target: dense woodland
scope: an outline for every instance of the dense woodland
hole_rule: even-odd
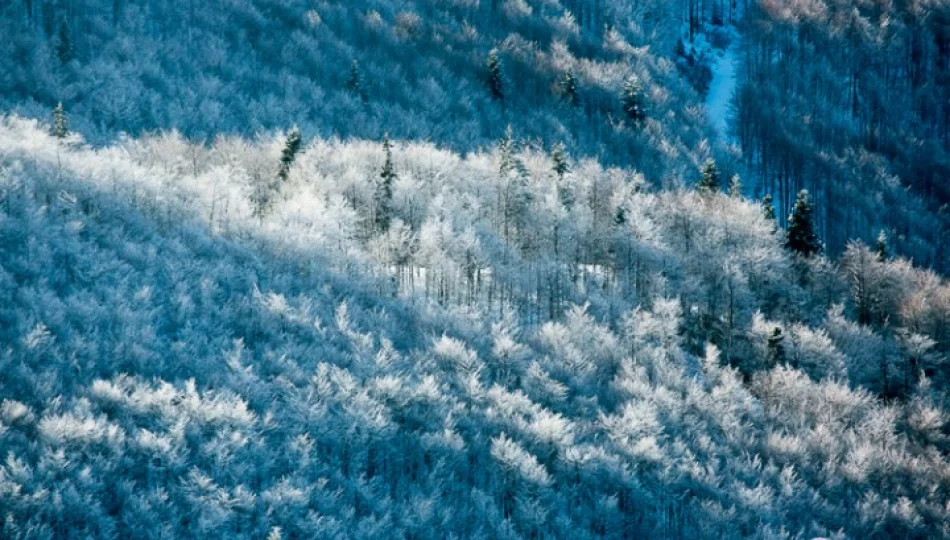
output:
[[[923,538],[950,537],[950,370],[950,284],[942,277],[948,89],[943,2],[781,2],[557,0],[407,1],[234,0],[208,3],[161,0],[13,0],[0,10],[0,190],[0,538],[248,537],[542,538]],[[707,105],[717,57],[737,57],[736,93],[725,134],[709,125]]]
[[[759,181],[758,193],[774,193],[778,200],[789,201],[799,189],[808,188],[821,202],[819,216],[823,235],[830,250],[838,254],[852,238],[873,239],[879,229],[886,230],[900,250],[915,257],[918,263],[948,270],[948,217],[945,206],[949,202],[950,151],[950,3],[938,0],[884,1],[764,1],[755,4],[743,21],[742,85],[737,98],[737,133],[745,156]],[[780,219],[790,206],[781,205]]]

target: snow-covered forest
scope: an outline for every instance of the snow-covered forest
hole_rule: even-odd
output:
[[[950,538],[950,365],[950,286],[945,242],[950,4],[937,0],[893,3],[852,0],[793,2],[554,0],[234,0],[202,3],[167,0],[10,0],[0,10],[0,129],[0,538],[378,537],[413,538]]]

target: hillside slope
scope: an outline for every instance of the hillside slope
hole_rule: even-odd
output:
[[[948,205],[950,193],[946,179],[950,174],[950,4],[944,0],[895,2],[820,0],[812,2],[753,2],[742,25],[744,37],[741,47],[735,130],[750,170],[758,180],[757,192],[773,194],[783,219],[799,189],[808,189],[816,198],[823,239],[832,253],[841,253],[855,237],[871,242],[882,229],[890,236],[895,249],[919,263],[946,273],[950,268]]]
[[[690,161],[706,134],[698,97],[667,58],[676,40],[675,8],[658,2],[638,7],[610,0],[558,2],[514,0],[496,1],[368,0],[357,2],[294,0],[233,0],[182,5],[164,0],[41,0],[0,5],[0,33],[9,37],[0,44],[0,107],[42,119],[60,100],[72,116],[75,128],[96,144],[114,140],[119,132],[132,134],[176,128],[188,138],[206,141],[224,132],[252,136],[261,131],[299,125],[304,134],[379,139],[387,132],[398,139],[429,140],[463,153],[493,144],[510,123],[524,138],[565,143],[574,153],[638,167],[656,178],[684,181],[683,174],[707,157],[702,154]],[[639,78],[649,119],[643,129],[631,129],[620,99],[624,83],[631,74]],[[487,64],[491,50],[499,51],[499,95],[493,95]],[[569,93],[565,84],[569,75],[574,80]]]
[[[761,271],[789,275],[788,255],[756,228],[768,225],[755,206],[721,195],[633,193],[627,204],[630,227],[655,219],[667,251],[643,265],[667,264],[668,285],[655,275],[651,295],[619,302],[620,311],[569,306],[555,321],[535,325],[522,311],[471,317],[465,294],[434,302],[388,284],[389,264],[367,239],[351,238],[349,252],[331,250],[340,237],[297,243],[300,220],[286,221],[297,194],[347,188],[344,163],[365,165],[368,145],[353,143],[324,152],[317,140],[304,153],[342,176],[302,175],[307,162],[301,156],[290,191],[263,221],[231,201],[227,228],[206,214],[219,193],[240,192],[234,172],[213,191],[207,176],[173,173],[188,162],[141,151],[155,140],[96,150],[56,141],[34,123],[12,118],[0,126],[0,321],[0,445],[6,450],[0,473],[3,537],[185,537],[210,534],[240,537],[584,537],[787,537],[791,536],[924,537],[950,534],[945,500],[950,481],[941,393],[926,381],[913,385],[905,401],[883,402],[860,387],[861,367],[878,335],[832,313],[817,331],[787,319],[787,357],[769,366],[766,344],[754,345],[773,328],[759,316],[748,315],[749,348],[732,353],[745,372],[728,367],[716,346],[705,346],[694,321],[707,310],[693,295],[723,290],[715,269],[720,250],[709,241],[730,231],[734,254],[770,253]],[[486,155],[444,167],[445,180],[471,208],[495,196],[482,182],[467,183]],[[447,153],[397,144],[401,174]],[[247,145],[241,155],[250,161],[273,145]],[[711,273],[676,269],[696,257]],[[684,219],[692,223],[693,239],[679,244]],[[823,302],[805,287],[801,305]],[[387,300],[378,293],[389,290],[401,297]],[[746,311],[755,297],[741,296]],[[476,238],[490,242],[485,226]],[[439,217],[437,204],[425,215]]]

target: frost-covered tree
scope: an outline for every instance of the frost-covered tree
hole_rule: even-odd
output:
[[[624,112],[628,120],[630,120],[635,127],[641,127],[647,117],[642,85],[639,78],[635,75],[631,75],[624,81],[621,94],[621,104]]]
[[[738,174],[734,174],[730,179],[728,189],[729,196],[733,198],[741,198],[743,195],[743,188],[741,178]]]
[[[504,178],[516,171],[515,143],[514,139],[512,126],[509,124],[506,129],[503,138],[499,140],[498,146],[499,158],[499,175]]]
[[[365,93],[362,80],[362,74],[357,60],[353,60],[350,66],[349,73],[346,82],[346,89],[353,94],[362,98],[365,98]]]
[[[785,361],[784,340],[784,336],[781,328],[776,326],[768,337],[767,344],[767,364],[771,367],[781,364]]]
[[[714,160],[710,158],[703,165],[701,169],[701,176],[698,185],[699,190],[704,193],[714,193],[719,191],[721,182],[718,168]]]
[[[577,107],[579,104],[579,98],[577,86],[577,80],[573,70],[569,70],[564,74],[560,84],[560,90],[567,102],[573,107]]]
[[[570,165],[567,153],[563,143],[557,142],[552,146],[550,155],[552,162],[552,170],[562,181],[564,177],[570,170]]]
[[[772,222],[776,222],[776,215],[775,208],[773,202],[773,198],[771,194],[766,194],[763,198],[761,204],[762,209],[762,213],[766,220]]]
[[[514,139],[512,127],[508,125],[505,134],[498,144],[500,185],[499,190],[499,205],[501,209],[502,235],[507,244],[510,240],[514,230],[523,230],[531,199],[531,195],[527,185],[527,173],[517,156],[517,145]]]
[[[875,252],[878,258],[881,262],[888,260],[889,256],[888,243],[888,236],[886,232],[882,229],[879,233],[876,241],[875,248]]]
[[[842,257],[842,266],[851,287],[852,301],[855,307],[858,322],[862,324],[884,324],[897,317],[901,298],[897,268],[881,258],[878,252],[859,242],[852,242]]]
[[[392,155],[392,146],[388,134],[384,138],[383,144],[384,162],[375,185],[375,189],[373,197],[374,209],[374,221],[377,232],[386,232],[389,228],[393,215],[393,184],[398,176],[395,170]]]
[[[69,135],[69,126],[68,117],[63,106],[62,102],[58,102],[53,111],[53,129],[52,133],[54,137],[61,140],[66,139]]]
[[[300,132],[297,128],[293,128],[288,134],[284,143],[284,147],[281,151],[280,161],[277,176],[281,182],[287,182],[291,167],[301,149],[302,142]]]
[[[786,240],[786,247],[796,253],[806,258],[821,252],[822,247],[815,229],[813,210],[807,190],[801,190],[798,195],[792,212],[789,218]]]
[[[493,98],[500,101],[504,101],[505,95],[505,87],[502,61],[498,49],[492,49],[490,52],[486,61],[487,81],[489,89]]]

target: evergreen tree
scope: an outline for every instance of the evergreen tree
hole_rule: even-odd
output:
[[[579,99],[577,91],[577,83],[576,78],[572,70],[566,72],[561,83],[561,90],[568,102],[573,107],[577,107],[579,103]]]
[[[785,355],[783,343],[784,337],[781,328],[776,327],[767,339],[767,358],[768,366],[772,367],[784,361]]]
[[[53,135],[59,139],[64,139],[69,135],[68,118],[61,102],[59,102],[54,109],[53,114]]]
[[[621,99],[623,109],[626,115],[636,127],[641,127],[646,118],[644,97],[642,87],[638,77],[636,75],[632,75],[624,82]]]
[[[281,154],[278,172],[278,178],[283,182],[288,179],[290,169],[301,147],[301,137],[298,128],[293,128],[288,135],[283,149]]]
[[[73,47],[69,27],[64,19],[60,24],[58,35],[58,42],[56,46],[56,52],[61,64],[66,65],[73,59]]]
[[[775,210],[773,203],[773,198],[771,194],[766,194],[762,201],[762,209],[764,217],[768,220],[775,221],[777,220]]]
[[[720,174],[714,161],[710,157],[704,164],[701,170],[701,178],[698,186],[701,192],[710,193],[718,191],[720,187]]]
[[[729,196],[737,199],[742,197],[742,189],[741,178],[737,173],[731,177],[729,184]]]
[[[559,179],[563,179],[564,175],[570,171],[569,163],[567,154],[563,144],[559,142],[554,144],[552,148],[551,157],[553,164],[553,171],[558,175]]]
[[[879,261],[883,262],[889,258],[888,241],[888,236],[883,228],[878,235],[875,250]]]
[[[574,200],[572,192],[563,184],[564,177],[569,171],[569,165],[567,153],[562,143],[558,142],[552,148],[551,157],[553,164],[553,170],[558,178],[557,190],[559,199],[562,205],[569,209],[573,206]]]
[[[625,225],[627,221],[625,205],[621,204],[617,206],[614,216],[614,224],[619,227]]]
[[[493,49],[489,54],[486,65],[488,73],[488,84],[493,97],[499,101],[503,101],[505,96],[504,91],[504,79],[502,71],[502,63],[497,49]]]
[[[813,214],[813,209],[809,199],[807,190],[801,190],[798,195],[792,214],[789,218],[789,225],[787,233],[786,247],[803,256],[809,257],[821,251],[821,245],[814,229]]]
[[[388,134],[384,138],[383,146],[385,157],[383,168],[376,186],[376,190],[374,195],[375,211],[375,221],[376,227],[379,232],[386,232],[389,228],[392,216],[393,183],[398,177],[393,164],[391,144]]]
[[[353,60],[348,77],[346,82],[346,86],[349,91],[358,96],[365,99],[364,89],[362,83],[362,76],[360,70],[359,65],[357,60]]]
[[[514,149],[513,131],[510,123],[506,129],[504,137],[499,142],[499,151],[500,157],[499,172],[501,177],[506,177],[516,168],[514,155],[515,147]]]

